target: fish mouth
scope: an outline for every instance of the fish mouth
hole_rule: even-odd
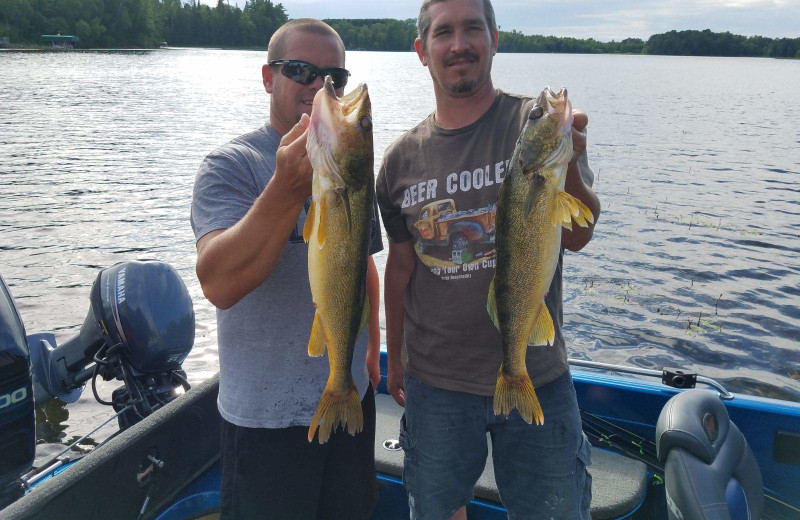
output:
[[[562,132],[566,135],[571,129],[573,119],[571,103],[568,97],[567,89],[563,86],[556,94],[548,85],[541,93],[535,105],[541,107],[545,113],[552,115],[561,115],[561,121],[560,127]]]
[[[362,83],[352,91],[341,98],[340,99],[342,114],[346,117],[355,112],[359,109],[368,96],[368,90],[366,84]]]
[[[324,86],[316,95],[313,102],[312,123],[333,123],[333,118],[347,118],[357,110],[368,96],[368,90],[366,84],[361,84],[347,94],[340,97],[337,95],[331,76],[326,76],[324,82]]]
[[[327,94],[336,100],[338,97],[336,94],[335,89],[331,75],[326,75],[324,82],[324,88]]]
[[[324,170],[335,179],[336,185],[347,186],[336,158],[340,153],[348,153],[347,147],[352,146],[351,134],[359,123],[357,120],[366,109],[368,115],[370,109],[368,92],[365,84],[361,84],[349,93],[341,97],[338,96],[331,77],[326,75],[323,87],[315,95],[309,128],[307,147],[312,165],[316,169]]]

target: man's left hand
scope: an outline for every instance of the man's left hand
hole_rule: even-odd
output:
[[[573,155],[570,162],[574,164],[586,149],[586,140],[585,129],[588,123],[588,117],[586,113],[580,110],[573,110],[573,127],[572,131],[573,149]]]

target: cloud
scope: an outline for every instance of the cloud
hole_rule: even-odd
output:
[[[708,29],[718,32],[729,31],[737,34],[800,38],[800,0],[603,0],[493,0],[498,23],[503,30],[515,30],[528,34],[538,34],[607,40],[637,37],[645,39],[653,34],[671,30]],[[371,0],[287,0],[281,2],[291,18],[307,17],[322,18],[416,18],[421,0],[393,0],[382,2]],[[244,7],[245,0],[230,0],[230,4]],[[203,0],[204,3],[215,5],[217,0]]]

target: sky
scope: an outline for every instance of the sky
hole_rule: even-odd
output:
[[[524,33],[599,39],[604,41],[619,40],[629,37],[647,38],[651,35],[671,30],[708,29],[717,32],[729,31],[735,34],[800,38],[800,0],[492,0],[500,30],[516,30]],[[271,0],[283,4],[290,18],[415,18],[422,0]],[[244,6],[246,0],[228,0],[231,5]],[[207,4],[216,5],[216,0],[201,0]]]

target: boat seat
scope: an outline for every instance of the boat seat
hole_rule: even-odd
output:
[[[589,469],[592,479],[592,494],[591,513],[593,519],[604,520],[622,517],[632,512],[641,504],[647,489],[647,473],[645,464],[613,452],[592,447],[592,465]],[[403,459],[403,450],[390,451],[383,447],[385,443],[396,446],[399,433],[399,425],[403,410],[389,394],[376,394],[376,435],[375,458],[377,472],[402,479]],[[487,463],[483,473],[477,483],[475,489],[475,498],[500,504],[500,500],[494,476],[493,464]],[[491,443],[489,442],[489,457],[491,457]]]
[[[665,463],[665,480],[668,515],[671,520],[695,519],[722,520],[760,518],[763,508],[763,487],[761,474],[754,455],[743,435],[729,418],[726,408],[715,392],[702,389],[691,389],[673,396],[662,409],[656,428],[656,446],[659,460]]]

